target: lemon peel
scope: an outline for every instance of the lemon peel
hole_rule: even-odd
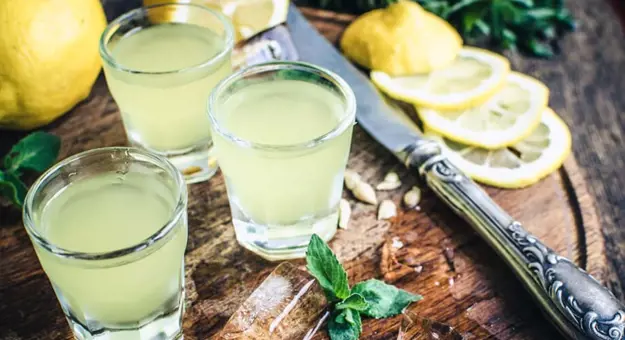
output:
[[[504,86],[483,104],[466,109],[451,111],[442,111],[428,108],[418,107],[417,110],[420,118],[428,128],[454,141],[490,149],[496,149],[517,143],[532,133],[541,120],[541,116],[548,104],[549,90],[544,84],[536,79],[517,72],[511,72],[508,76]]]
[[[512,189],[526,187],[539,181],[559,168],[571,152],[571,135],[567,126],[552,109],[546,107],[539,126],[527,137],[511,146],[494,150],[490,150],[454,142],[431,130],[425,129],[424,135],[440,143],[443,152],[451,162],[467,175],[478,181],[495,187]]]
[[[442,110],[457,110],[481,104],[487,100],[504,85],[510,70],[510,63],[506,58],[498,54],[482,49],[470,47],[464,47],[459,53],[458,57],[446,68],[422,75],[413,75],[394,77],[382,71],[373,70],[370,75],[372,82],[384,92],[393,98],[424,107]]]
[[[462,46],[462,39],[456,30],[444,20],[424,10],[416,3],[409,1],[400,1],[382,9],[373,10],[362,15],[351,23],[346,29],[341,39],[340,44],[341,49],[347,57],[363,67],[382,71],[391,75],[401,75],[426,73],[443,68],[455,59]]]

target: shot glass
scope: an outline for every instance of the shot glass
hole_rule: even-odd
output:
[[[241,245],[267,259],[276,260],[303,257],[312,234],[316,233],[325,240],[331,239],[336,232],[338,216],[338,206],[342,191],[342,184],[350,147],[356,107],[354,94],[345,81],[335,74],[315,65],[296,62],[273,62],[254,66],[241,70],[222,81],[213,91],[209,99],[208,108],[216,154],[225,178],[236,237]]]
[[[26,196],[23,215],[24,224],[40,262],[52,285],[72,331],[78,340],[91,339],[178,339],[182,337],[181,327],[184,310],[184,254],[187,242],[187,194],[185,182],[180,172],[164,158],[136,148],[117,147],[91,150],[71,157],[54,166],[38,179]]]
[[[103,33],[100,42],[100,51],[107,82],[112,95],[119,107],[127,136],[131,145],[138,146],[168,158],[185,176],[188,183],[203,181],[211,177],[217,169],[217,164],[210,154],[212,145],[208,118],[205,113],[206,100],[211,89],[221,80],[233,72],[230,59],[234,38],[234,31],[229,19],[220,13],[207,7],[188,3],[170,3],[150,6],[133,10],[124,14],[110,23]]]

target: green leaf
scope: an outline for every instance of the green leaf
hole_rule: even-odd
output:
[[[485,36],[489,36],[491,31],[489,25],[484,21],[480,19],[475,22],[475,27]]]
[[[521,6],[525,8],[530,8],[534,6],[534,2],[531,0],[511,0],[511,3]]]
[[[501,39],[503,26],[504,25],[501,12],[499,6],[499,1],[493,1],[491,5],[489,15],[488,17],[490,29],[490,35],[494,42],[498,43]]]
[[[553,57],[554,54],[552,48],[548,45],[539,41],[536,39],[530,39],[527,43],[527,48],[530,52],[539,57],[545,58],[549,58]]]
[[[462,11],[475,4],[482,2],[484,0],[460,0],[460,1],[456,3],[452,6],[449,9],[447,13],[448,16],[460,11]]]
[[[504,29],[503,34],[504,42],[508,42],[512,44],[515,44],[517,40],[517,38],[516,34],[512,31],[508,29]]]
[[[410,303],[418,301],[422,299],[421,295],[416,295],[390,285],[378,280],[372,279],[357,284],[353,287],[352,292],[362,295],[369,305],[367,309],[361,312],[368,316],[376,318],[384,318],[396,315],[402,312]]]
[[[336,305],[336,310],[346,309],[350,309],[358,311],[362,311],[368,308],[368,303],[362,295],[355,293],[353,293],[341,302]]]
[[[343,300],[349,296],[349,288],[347,274],[331,250],[323,240],[315,234],[313,234],[310,241],[306,254],[307,268],[311,274],[315,277],[324,291],[329,301],[331,302]]]
[[[521,13],[522,11],[516,8],[513,4],[509,2],[505,2],[498,6],[498,10],[499,10],[503,19],[506,23],[519,23],[524,15]]]
[[[336,322],[341,323],[350,323],[355,325],[357,323],[353,314],[358,312],[350,309],[346,309],[342,311],[335,311],[336,316],[335,318]]]
[[[466,10],[462,15],[462,24],[464,34],[471,32],[474,26],[477,21],[483,18],[486,12],[486,4],[482,2],[474,4],[468,8]]]
[[[555,10],[548,8],[536,8],[528,10],[525,13],[529,16],[535,20],[539,21],[540,20],[547,20],[556,17],[557,13]]]
[[[567,9],[564,8],[557,13],[556,18],[558,22],[560,27],[567,31],[574,31],[576,27],[576,24],[574,19]]]
[[[0,171],[0,196],[4,197],[8,199],[14,204],[20,207],[24,204],[23,203],[27,191],[27,188],[21,180],[13,173]]]
[[[357,311],[353,311],[349,309],[345,309],[337,315],[336,311],[331,317],[328,324],[328,331],[329,335],[332,340],[355,340],[359,338],[362,330],[362,322],[360,314]]]
[[[512,31],[508,29],[504,29],[503,34],[502,46],[506,49],[512,50],[516,50],[516,44],[517,38],[516,34]]]
[[[429,12],[436,14],[436,15],[445,19],[447,17],[449,10],[449,4],[445,1],[418,1],[424,9],[428,11]]]
[[[24,138],[14,145],[4,159],[4,165],[7,171],[17,175],[21,174],[21,170],[30,170],[38,172],[43,172],[54,163],[58,155],[60,147],[60,140],[57,136],[43,132],[34,132]]]
[[[557,33],[555,27],[552,25],[551,25],[542,30],[542,34],[545,39],[551,40],[556,38],[557,37]]]

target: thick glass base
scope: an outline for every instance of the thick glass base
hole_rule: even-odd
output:
[[[300,258],[305,257],[308,244],[313,233],[316,234],[326,242],[330,240],[336,234],[338,219],[338,212],[334,211],[329,214],[322,216],[317,216],[300,220],[295,223],[287,225],[264,225],[258,224],[244,217],[240,212],[236,213],[237,208],[233,208],[233,223],[237,239],[240,245],[269,261],[275,261]]]
[[[181,298],[176,308],[168,313],[160,316],[149,322],[139,327],[131,328],[121,327],[117,328],[101,328],[96,331],[90,331],[82,324],[70,315],[65,315],[74,335],[77,340],[174,340],[183,339],[182,324],[182,318],[184,314],[184,294],[181,294]]]
[[[194,147],[178,150],[163,152],[148,147],[138,141],[130,139],[133,146],[139,147],[166,158],[184,175],[185,181],[189,184],[205,181],[211,178],[216,172],[218,168],[217,161],[212,151],[213,147],[210,140]]]
[[[199,150],[195,149],[187,153],[176,155],[168,155],[167,158],[171,162],[181,171],[184,176],[185,180],[188,184],[196,183],[208,180],[215,174],[218,168],[217,161],[212,151],[212,147],[206,147]]]

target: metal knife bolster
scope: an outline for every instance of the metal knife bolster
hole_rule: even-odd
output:
[[[564,334],[575,339],[625,339],[625,308],[612,294],[591,276],[567,259],[558,255],[535,238],[501,208],[476,184],[464,175],[443,156],[437,143],[433,141],[421,140],[397,154],[409,168],[417,169],[421,177],[438,196],[459,215],[474,227],[477,232],[489,243],[510,266]]]

